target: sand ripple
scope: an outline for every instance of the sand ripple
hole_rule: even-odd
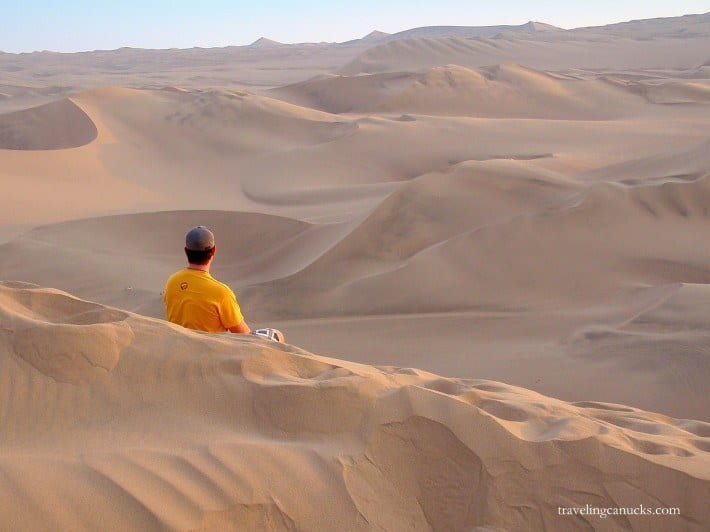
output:
[[[374,367],[312,355],[291,346],[238,335],[208,335],[83,301],[61,292],[20,283],[3,283],[0,287],[0,490],[0,521],[18,529],[112,529],[236,530],[243,529],[275,530],[332,529],[355,530],[468,530],[477,528],[577,530],[599,525],[598,518],[570,519],[557,516],[557,506],[664,506],[681,508],[681,517],[654,518],[625,516],[607,518],[609,527],[643,530],[698,529],[710,519],[706,503],[710,494],[710,424],[672,418],[620,405],[590,402],[571,404],[503,383],[483,380],[450,379],[412,368]]]

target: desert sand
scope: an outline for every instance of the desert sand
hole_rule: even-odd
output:
[[[0,521],[7,529],[344,530],[703,530],[710,526],[710,246],[710,14],[565,30],[541,23],[483,28],[429,26],[391,35],[378,32],[348,43],[281,44],[265,38],[242,48],[0,54],[0,254]],[[184,265],[183,240],[186,230],[201,223],[214,229],[218,246],[213,275],[235,288],[249,325],[280,327],[290,344],[280,345],[249,337],[195,333],[165,322],[161,293],[166,277]],[[680,508],[676,516],[562,516],[557,507]]]

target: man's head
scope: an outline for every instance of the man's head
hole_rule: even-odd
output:
[[[204,226],[198,226],[193,228],[186,234],[185,245],[185,250],[189,264],[204,265],[209,263],[214,255],[215,251],[215,241],[213,233]]]

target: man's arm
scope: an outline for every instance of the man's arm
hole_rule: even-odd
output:
[[[233,333],[246,334],[250,334],[251,330],[246,322],[247,321],[243,321],[236,326],[229,328],[228,330]]]
[[[233,333],[244,334],[250,334],[251,330],[247,324],[243,316],[235,295],[233,291],[227,287],[226,288],[227,292],[219,311],[220,313],[220,318],[222,322],[229,331]],[[228,323],[236,323],[238,324],[231,327],[226,327]]]

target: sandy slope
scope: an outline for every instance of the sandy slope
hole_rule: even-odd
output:
[[[0,284],[1,449],[0,514],[12,528],[93,530],[97,528],[227,530],[243,527],[266,530],[335,528],[352,530],[473,529],[487,526],[514,530],[549,527],[559,530],[636,528],[645,530],[700,529],[708,520],[710,425],[701,422],[680,420],[608,403],[567,403],[494,381],[448,379],[418,370],[367,366],[311,355],[296,348],[238,336],[209,336],[73,298],[61,292],[26,285]],[[599,507],[679,507],[681,517],[559,517],[557,506],[584,506],[590,502]],[[50,486],[63,486],[61,495]]]
[[[463,38],[454,31],[449,32],[411,34],[412,38],[391,40],[365,50],[343,67],[340,72],[347,75],[384,72],[417,71],[452,63],[470,68],[507,62],[512,62],[543,70],[584,69],[694,69],[704,64],[707,59],[710,13],[700,15],[639,21],[566,31],[504,32],[482,38]]]
[[[160,89],[170,85],[192,89],[238,89],[279,86],[284,84],[297,82],[346,63],[370,46],[369,41],[344,45],[296,45],[277,47],[244,46],[238,47],[153,50],[126,48],[108,51],[102,50],[73,54],[63,54],[51,52],[37,52],[29,54],[0,54],[0,69],[3,73],[0,83],[0,91],[11,98],[0,98],[0,111],[9,111],[29,107],[91,89],[107,86],[118,86],[141,89]]]
[[[100,50],[75,54],[40,52],[25,54],[0,53],[0,112],[16,111],[46,103],[97,87],[118,86],[142,89],[159,89],[172,86],[190,89],[254,90],[287,85],[344,68],[346,73],[421,70],[454,63],[468,68],[512,62],[543,70],[567,68],[637,69],[650,68],[672,68],[679,75],[678,68],[694,69],[708,62],[707,26],[710,14],[658,19],[563,31],[535,22],[516,27],[428,27],[409,30],[390,36],[380,34],[343,43],[300,44],[268,46],[229,46],[225,48],[152,50],[125,48],[109,51]]]
[[[530,216],[513,217],[508,222],[483,225],[431,247],[426,247],[407,264],[378,276],[368,275],[362,281],[348,284],[348,298],[352,312],[368,312],[372,303],[384,311],[397,312],[411,307],[426,311],[464,308],[468,305],[518,307],[553,305],[564,302],[593,304],[616,293],[625,286],[691,282],[707,283],[710,279],[705,266],[710,258],[702,243],[703,229],[707,225],[710,199],[710,176],[690,183],[668,183],[628,189],[609,184],[596,185],[568,206]],[[394,278],[404,284],[419,282],[407,296],[389,304],[380,302],[373,296]],[[451,274],[432,276],[421,275],[426,271],[441,271],[443,267]],[[463,274],[470,269],[471,275]]]
[[[20,239],[2,246],[6,252],[0,261],[5,275],[11,278],[25,278],[60,286],[73,285],[76,292],[135,311],[162,317],[163,310],[160,295],[168,273],[184,266],[183,239],[185,231],[196,225],[206,224],[221,236],[218,251],[220,259],[214,270],[215,275],[228,282],[259,283],[288,276],[298,271],[330,246],[347,227],[335,226],[321,227],[290,219],[269,215],[223,211],[168,211],[156,213],[111,216],[39,227],[30,231]]]
[[[32,109],[0,115],[0,149],[25,150],[49,150],[71,148],[81,146],[90,142],[96,138],[97,132],[95,125],[87,115],[70,100],[61,100],[56,102],[48,104]]]
[[[382,38],[382,41],[387,42],[404,39],[419,38],[459,37],[466,38],[495,37],[502,34],[521,36],[538,32],[559,31],[565,31],[560,28],[544,23],[529,21],[527,23],[515,26],[508,25],[496,26],[430,26],[410,29],[395,33]]]
[[[632,115],[645,103],[642,96],[634,93],[631,87],[610,83],[606,79],[594,80],[582,80],[568,76],[555,76],[513,64],[505,64],[473,70],[453,65],[436,67],[424,73],[395,73],[364,75],[353,77],[324,77],[273,90],[269,93],[299,104],[333,113],[355,112],[410,113],[456,116],[472,116],[506,118],[587,119],[606,119]],[[707,101],[710,87],[697,83],[651,90],[654,103],[682,101]]]
[[[710,40],[706,35],[684,39],[670,38],[630,41],[624,38],[607,38],[595,43],[595,54],[582,55],[589,43],[583,40],[554,42],[536,40],[528,41],[517,39],[470,39],[454,38],[404,40],[383,44],[364,51],[340,70],[341,74],[352,75],[363,73],[392,72],[405,70],[416,71],[452,63],[470,68],[506,62],[513,62],[537,69],[558,70],[575,68],[590,69],[604,68],[617,70],[632,69],[691,69],[702,65],[706,59]]]
[[[521,158],[555,154],[557,160],[574,158],[576,164],[593,154],[594,165],[618,163],[629,153],[647,157],[697,137],[701,124],[692,104],[676,109],[660,105],[638,107],[635,114],[649,115],[648,126],[638,127],[629,123],[607,122],[592,126],[587,123],[567,120],[552,129],[545,122],[471,121],[457,117],[452,119],[338,116],[241,91],[140,91],[114,88],[89,91],[71,98],[98,131],[95,141],[67,150],[0,150],[0,174],[7,186],[2,200],[8,204],[0,218],[3,226],[44,223],[92,215],[150,210],[199,208],[271,212],[303,219],[345,221],[371,207],[393,189],[393,183],[462,161],[506,157]],[[635,108],[626,99],[643,100],[612,88],[610,93],[594,89],[591,100],[581,96],[578,103],[599,118],[609,113],[593,108],[594,98],[619,97],[616,108],[628,113]],[[73,123],[65,117],[39,113],[46,120],[55,120],[56,127],[45,129],[44,145],[59,146],[75,141],[64,134]],[[510,109],[522,109],[529,93],[534,100],[534,83],[525,82],[515,93]],[[544,74],[532,73],[533,80],[548,82],[556,88],[557,81]],[[672,131],[676,134],[670,142],[657,137],[659,131]],[[438,91],[425,91],[425,101],[435,102]],[[16,139],[22,136],[27,126],[9,131]],[[516,68],[512,71],[526,75],[528,70]],[[34,193],[32,209],[26,205]],[[593,133],[595,145],[587,143]]]
[[[270,153],[325,143],[351,133],[357,125],[328,114],[240,91],[181,92],[177,91],[139,91],[117,88],[103,88],[75,95],[70,101],[8,115],[0,115],[5,126],[3,137],[10,143],[22,141],[25,149],[0,150],[0,175],[7,184],[2,200],[7,208],[0,216],[1,225],[44,223],[91,215],[171,208],[194,208],[196,202],[213,209],[254,210],[253,203],[241,191],[242,172],[246,166]],[[45,126],[41,136],[33,136],[31,145],[25,140],[41,118]],[[80,139],[85,143],[71,149],[52,151],[47,148],[76,145]],[[96,130],[95,139],[81,137],[83,129]],[[58,106],[71,106],[73,114],[55,112]],[[31,121],[17,118],[28,114],[35,118]]]

